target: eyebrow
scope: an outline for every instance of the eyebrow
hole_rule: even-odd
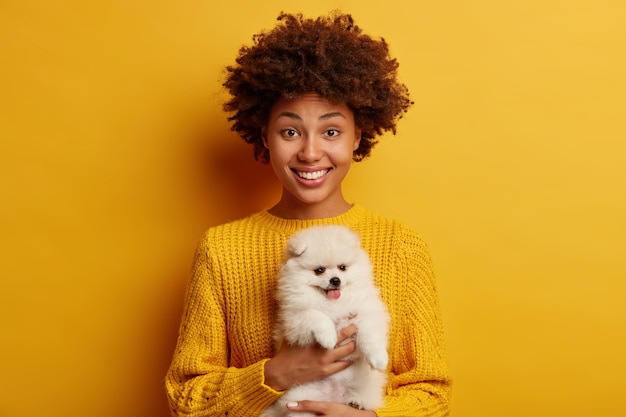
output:
[[[334,117],[340,117],[345,119],[345,116],[340,112],[330,112],[332,113],[327,113],[320,116],[318,120],[326,120],[330,119]],[[281,117],[286,117],[297,120],[302,120],[302,118],[297,114],[292,112],[284,111],[286,112],[282,112],[275,118],[277,119]]]

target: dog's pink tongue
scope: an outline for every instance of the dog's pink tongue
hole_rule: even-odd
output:
[[[341,291],[337,289],[329,289],[327,293],[329,299],[335,299],[333,300],[339,299],[341,295]]]

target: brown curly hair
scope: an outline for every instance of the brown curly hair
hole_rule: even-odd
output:
[[[377,141],[376,137],[386,131],[396,132],[396,123],[412,104],[407,87],[397,81],[398,62],[390,57],[387,43],[383,38],[376,40],[365,34],[355,23],[351,15],[338,12],[312,19],[306,19],[300,14],[288,14],[281,12],[277,19],[280,23],[271,32],[262,32],[253,36],[253,46],[242,46],[236,59],[236,65],[228,66],[225,86],[232,98],[224,104],[224,111],[234,114],[227,119],[232,123],[232,130],[238,133],[246,142],[254,145],[255,158],[264,162],[269,162],[269,154],[262,141],[261,129],[267,122],[272,105],[281,97],[295,97],[302,93],[313,92],[334,103],[345,103],[354,111],[355,125],[363,131],[359,148],[354,152],[353,159],[358,162],[368,156]]]

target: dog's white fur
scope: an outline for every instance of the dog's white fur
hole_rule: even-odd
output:
[[[283,343],[305,346],[317,343],[328,350],[336,347],[338,331],[352,323],[356,325],[356,352],[349,357],[354,363],[346,369],[319,381],[294,386],[263,412],[260,417],[314,417],[311,413],[291,412],[285,407],[287,402],[309,400],[338,402],[352,405],[364,409],[374,409],[383,405],[388,359],[387,348],[389,317],[385,306],[374,283],[371,263],[365,251],[361,248],[359,235],[344,226],[316,226],[300,231],[289,240],[285,252],[285,260],[280,271],[277,284],[277,296],[279,308],[278,324],[275,333],[277,348]],[[341,296],[337,299],[329,297],[335,288],[341,291]]]

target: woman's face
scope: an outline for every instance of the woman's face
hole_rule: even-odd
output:
[[[336,216],[335,211],[345,209],[346,203],[341,192],[341,184],[348,172],[352,162],[353,152],[358,148],[362,132],[355,125],[353,112],[345,103],[333,104],[316,94],[308,93],[291,99],[285,98],[279,99],[271,108],[267,124],[262,130],[264,144],[269,150],[271,164],[276,175],[283,187],[283,194],[280,204],[283,209],[299,209],[316,206],[318,215]]]

